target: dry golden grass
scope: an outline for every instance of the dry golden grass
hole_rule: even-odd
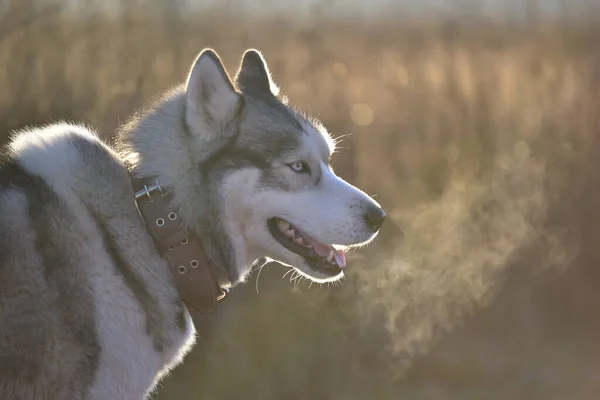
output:
[[[193,57],[204,47],[215,47],[233,74],[242,51],[252,46],[263,50],[278,83],[294,104],[319,116],[335,135],[347,135],[335,160],[338,172],[377,197],[404,231],[404,239],[384,230],[380,244],[353,255],[355,264],[343,286],[327,291],[306,285],[290,288],[276,284],[283,271],[273,266],[260,279],[260,295],[254,294],[254,283],[239,289],[221,309],[216,326],[201,328],[205,337],[183,367],[177,370],[158,398],[295,398],[299,399],[478,398],[557,398],[592,399],[598,384],[586,373],[600,368],[585,340],[554,339],[547,331],[556,328],[539,315],[545,301],[528,299],[536,273],[549,266],[561,272],[586,245],[576,237],[581,228],[577,193],[590,165],[589,153],[598,125],[599,64],[595,53],[599,36],[593,28],[549,22],[528,28],[474,18],[455,23],[444,21],[335,21],[316,18],[309,25],[289,19],[246,20],[219,11],[168,18],[155,10],[134,10],[114,21],[95,15],[84,19],[58,14],[0,32],[0,126],[3,132],[63,118],[84,121],[107,136],[137,108],[184,78]],[[481,324],[457,330],[427,358],[417,357],[472,317]],[[390,370],[396,378],[414,359],[421,360],[403,380],[387,381]],[[508,342],[516,334],[538,345]],[[14,20],[15,16],[0,18],[0,27]],[[511,280],[510,266],[521,272]]]

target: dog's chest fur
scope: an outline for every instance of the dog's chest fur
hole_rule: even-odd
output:
[[[0,171],[0,341],[0,398],[47,399],[143,399],[162,375],[179,362],[193,344],[195,332],[191,319],[176,290],[166,263],[158,254],[135,207],[128,174],[116,157],[98,138],[83,128],[62,124],[19,135],[11,144],[12,158],[3,164]]]
[[[91,277],[95,287],[102,288],[94,293],[95,304],[97,309],[96,318],[98,329],[98,338],[102,349],[99,366],[94,384],[90,387],[90,398],[95,399],[115,398],[134,399],[141,399],[159,378],[165,368],[180,358],[180,350],[188,347],[188,342],[193,340],[194,330],[189,314],[185,311],[185,328],[180,332],[175,331],[168,334],[167,342],[162,348],[157,348],[154,337],[148,333],[147,320],[144,312],[121,277],[112,273],[101,265]]]

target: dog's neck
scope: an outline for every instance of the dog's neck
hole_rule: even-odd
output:
[[[214,265],[206,254],[202,240],[194,233],[184,228],[177,213],[173,209],[171,204],[172,192],[165,192],[157,181],[153,181],[139,177],[132,170],[131,181],[135,195],[135,201],[139,213],[154,241],[156,247],[162,257],[166,260],[178,291],[189,310],[194,310],[207,314],[215,310],[218,301],[225,297],[231,284],[225,270]]]
[[[171,205],[181,218],[183,228],[193,232],[202,239],[206,238],[207,230],[216,228],[207,223],[207,216],[215,212],[207,196],[207,191],[198,168],[203,156],[202,150],[187,130],[184,123],[185,91],[180,87],[173,90],[151,109],[136,116],[121,128],[118,140],[118,147],[122,157],[132,168],[139,177],[157,180],[160,186],[172,194]],[[237,262],[246,262],[244,257],[236,258],[232,251],[225,251],[212,247],[206,247],[207,256],[216,267],[224,269],[229,278],[230,284],[234,284],[239,278],[236,271],[240,270]],[[214,244],[215,240],[204,240],[205,244]]]
[[[200,227],[196,226],[201,221],[205,211],[202,190],[202,184],[198,173],[193,138],[189,136],[184,123],[185,92],[180,88],[176,88],[161,100],[151,109],[134,118],[121,129],[120,138],[124,159],[134,166],[139,176],[157,178],[163,187],[173,189],[173,203],[190,229],[198,231]]]

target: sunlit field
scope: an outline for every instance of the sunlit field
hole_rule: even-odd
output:
[[[0,9],[0,129],[5,140],[12,130],[62,119],[89,124],[110,142],[113,131],[135,111],[184,78],[197,53],[207,46],[216,49],[233,76],[243,51],[250,46],[263,51],[275,80],[293,104],[322,120],[334,137],[342,137],[333,161],[336,172],[369,193],[387,210],[390,217],[374,244],[350,254],[346,278],[336,285],[323,286],[300,279],[280,265],[268,264],[247,283],[235,289],[212,316],[197,318],[198,342],[195,349],[161,386],[154,399],[555,399],[594,400],[600,392],[600,268],[600,166],[598,136],[600,108],[600,14],[583,22],[532,14],[526,22],[512,22],[471,13],[452,19],[432,16],[378,20],[327,18],[315,11],[305,19],[283,16],[246,17],[221,6],[198,12],[180,12],[168,1],[133,2],[110,17],[87,7],[81,13],[67,12],[49,2],[17,0]]]

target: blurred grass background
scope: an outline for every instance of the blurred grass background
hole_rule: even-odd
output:
[[[351,255],[352,264],[343,283],[326,288],[293,279],[282,266],[269,265],[224,301],[215,315],[197,318],[200,339],[193,352],[161,385],[154,399],[597,399],[600,388],[599,308],[600,166],[598,135],[600,13],[595,2],[563,1],[554,13],[547,13],[539,2],[528,1],[518,14],[484,13],[478,2],[454,1],[451,14],[428,10],[416,15],[393,3],[378,17],[363,18],[360,11],[336,17],[327,1],[314,2],[301,13],[269,13],[270,2],[227,1],[192,10],[182,1],[140,0],[106,3],[89,1],[7,0],[0,1],[0,129],[4,141],[11,130],[61,119],[81,121],[94,127],[108,140],[116,127],[162,91],[183,80],[196,54],[205,46],[216,49],[233,75],[242,52],[250,46],[263,50],[276,81],[293,104],[318,116],[335,136],[346,135],[333,161],[337,172],[372,195],[387,209],[392,219],[372,246]]]

